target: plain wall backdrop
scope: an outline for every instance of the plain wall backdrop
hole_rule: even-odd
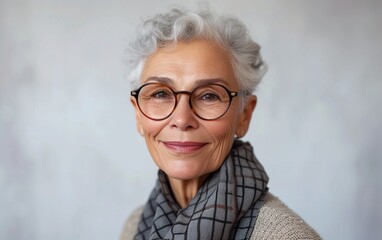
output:
[[[117,239],[125,220],[132,210],[145,202],[156,178],[156,168],[146,149],[144,141],[136,131],[133,109],[129,100],[130,84],[125,78],[127,70],[124,64],[125,49],[129,40],[133,39],[143,19],[168,9],[176,1],[120,0],[101,1],[79,0],[74,1],[52,0],[0,0],[0,239],[17,240]],[[249,134],[243,139],[252,141],[257,156],[270,175],[270,191],[298,213],[326,239],[382,239],[382,149],[381,114],[382,92],[382,1],[328,0],[317,1],[291,0],[286,1],[266,0],[261,1],[245,0],[226,1],[211,0],[209,6],[219,12],[236,16],[246,24],[255,40],[262,46],[262,55],[270,68],[256,92],[259,99]],[[189,0],[180,4],[191,9],[198,9],[198,2]]]

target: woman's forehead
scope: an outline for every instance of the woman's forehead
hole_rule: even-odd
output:
[[[160,48],[151,56],[146,59],[145,65],[142,73],[141,80],[142,84],[149,81],[157,81],[172,85],[177,85],[190,84],[195,85],[206,84],[209,82],[219,83],[227,86],[234,87],[237,83],[228,52],[212,42],[204,40],[195,40],[187,43],[179,42],[177,45]]]

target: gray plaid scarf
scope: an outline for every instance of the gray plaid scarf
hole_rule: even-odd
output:
[[[267,185],[268,181],[268,177],[262,166],[254,155],[252,146],[239,140],[235,140],[234,144],[228,156],[219,170],[211,174],[185,209],[181,209],[174,199],[165,172],[159,171],[157,184],[151,193],[149,199],[144,208],[134,239],[152,240],[157,239],[183,239],[200,239],[204,240],[211,239],[249,239],[252,233],[258,214],[259,210],[263,204],[265,196],[268,190]]]

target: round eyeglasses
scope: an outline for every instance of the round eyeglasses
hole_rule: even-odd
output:
[[[147,118],[158,121],[166,119],[172,114],[176,107],[178,102],[178,94],[184,94],[189,95],[189,104],[195,115],[204,120],[215,120],[223,116],[228,110],[234,97],[239,96],[241,93],[248,94],[247,92],[236,92],[228,90],[226,87],[218,84],[214,84],[202,85],[196,88],[192,91],[174,91],[172,88],[165,84],[159,83],[146,83],[136,90],[131,91],[131,95],[136,99],[139,109]]]

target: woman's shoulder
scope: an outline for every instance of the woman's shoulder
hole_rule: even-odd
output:
[[[264,203],[260,210],[251,239],[254,239],[305,239],[321,239],[317,233],[299,216],[276,197],[270,193],[268,193]],[[134,211],[126,221],[121,235],[120,240],[128,240],[133,239],[141,215],[143,211],[143,207],[139,207]]]
[[[129,217],[126,221],[123,228],[120,238],[120,240],[132,240],[134,236],[137,229],[138,223],[140,219],[140,217],[143,211],[143,206],[138,208],[129,216]]]
[[[254,230],[252,234],[252,239],[321,239],[314,229],[309,226],[301,217],[289,208],[280,200],[276,197],[270,193],[268,193],[264,203],[260,210],[255,226]]]

